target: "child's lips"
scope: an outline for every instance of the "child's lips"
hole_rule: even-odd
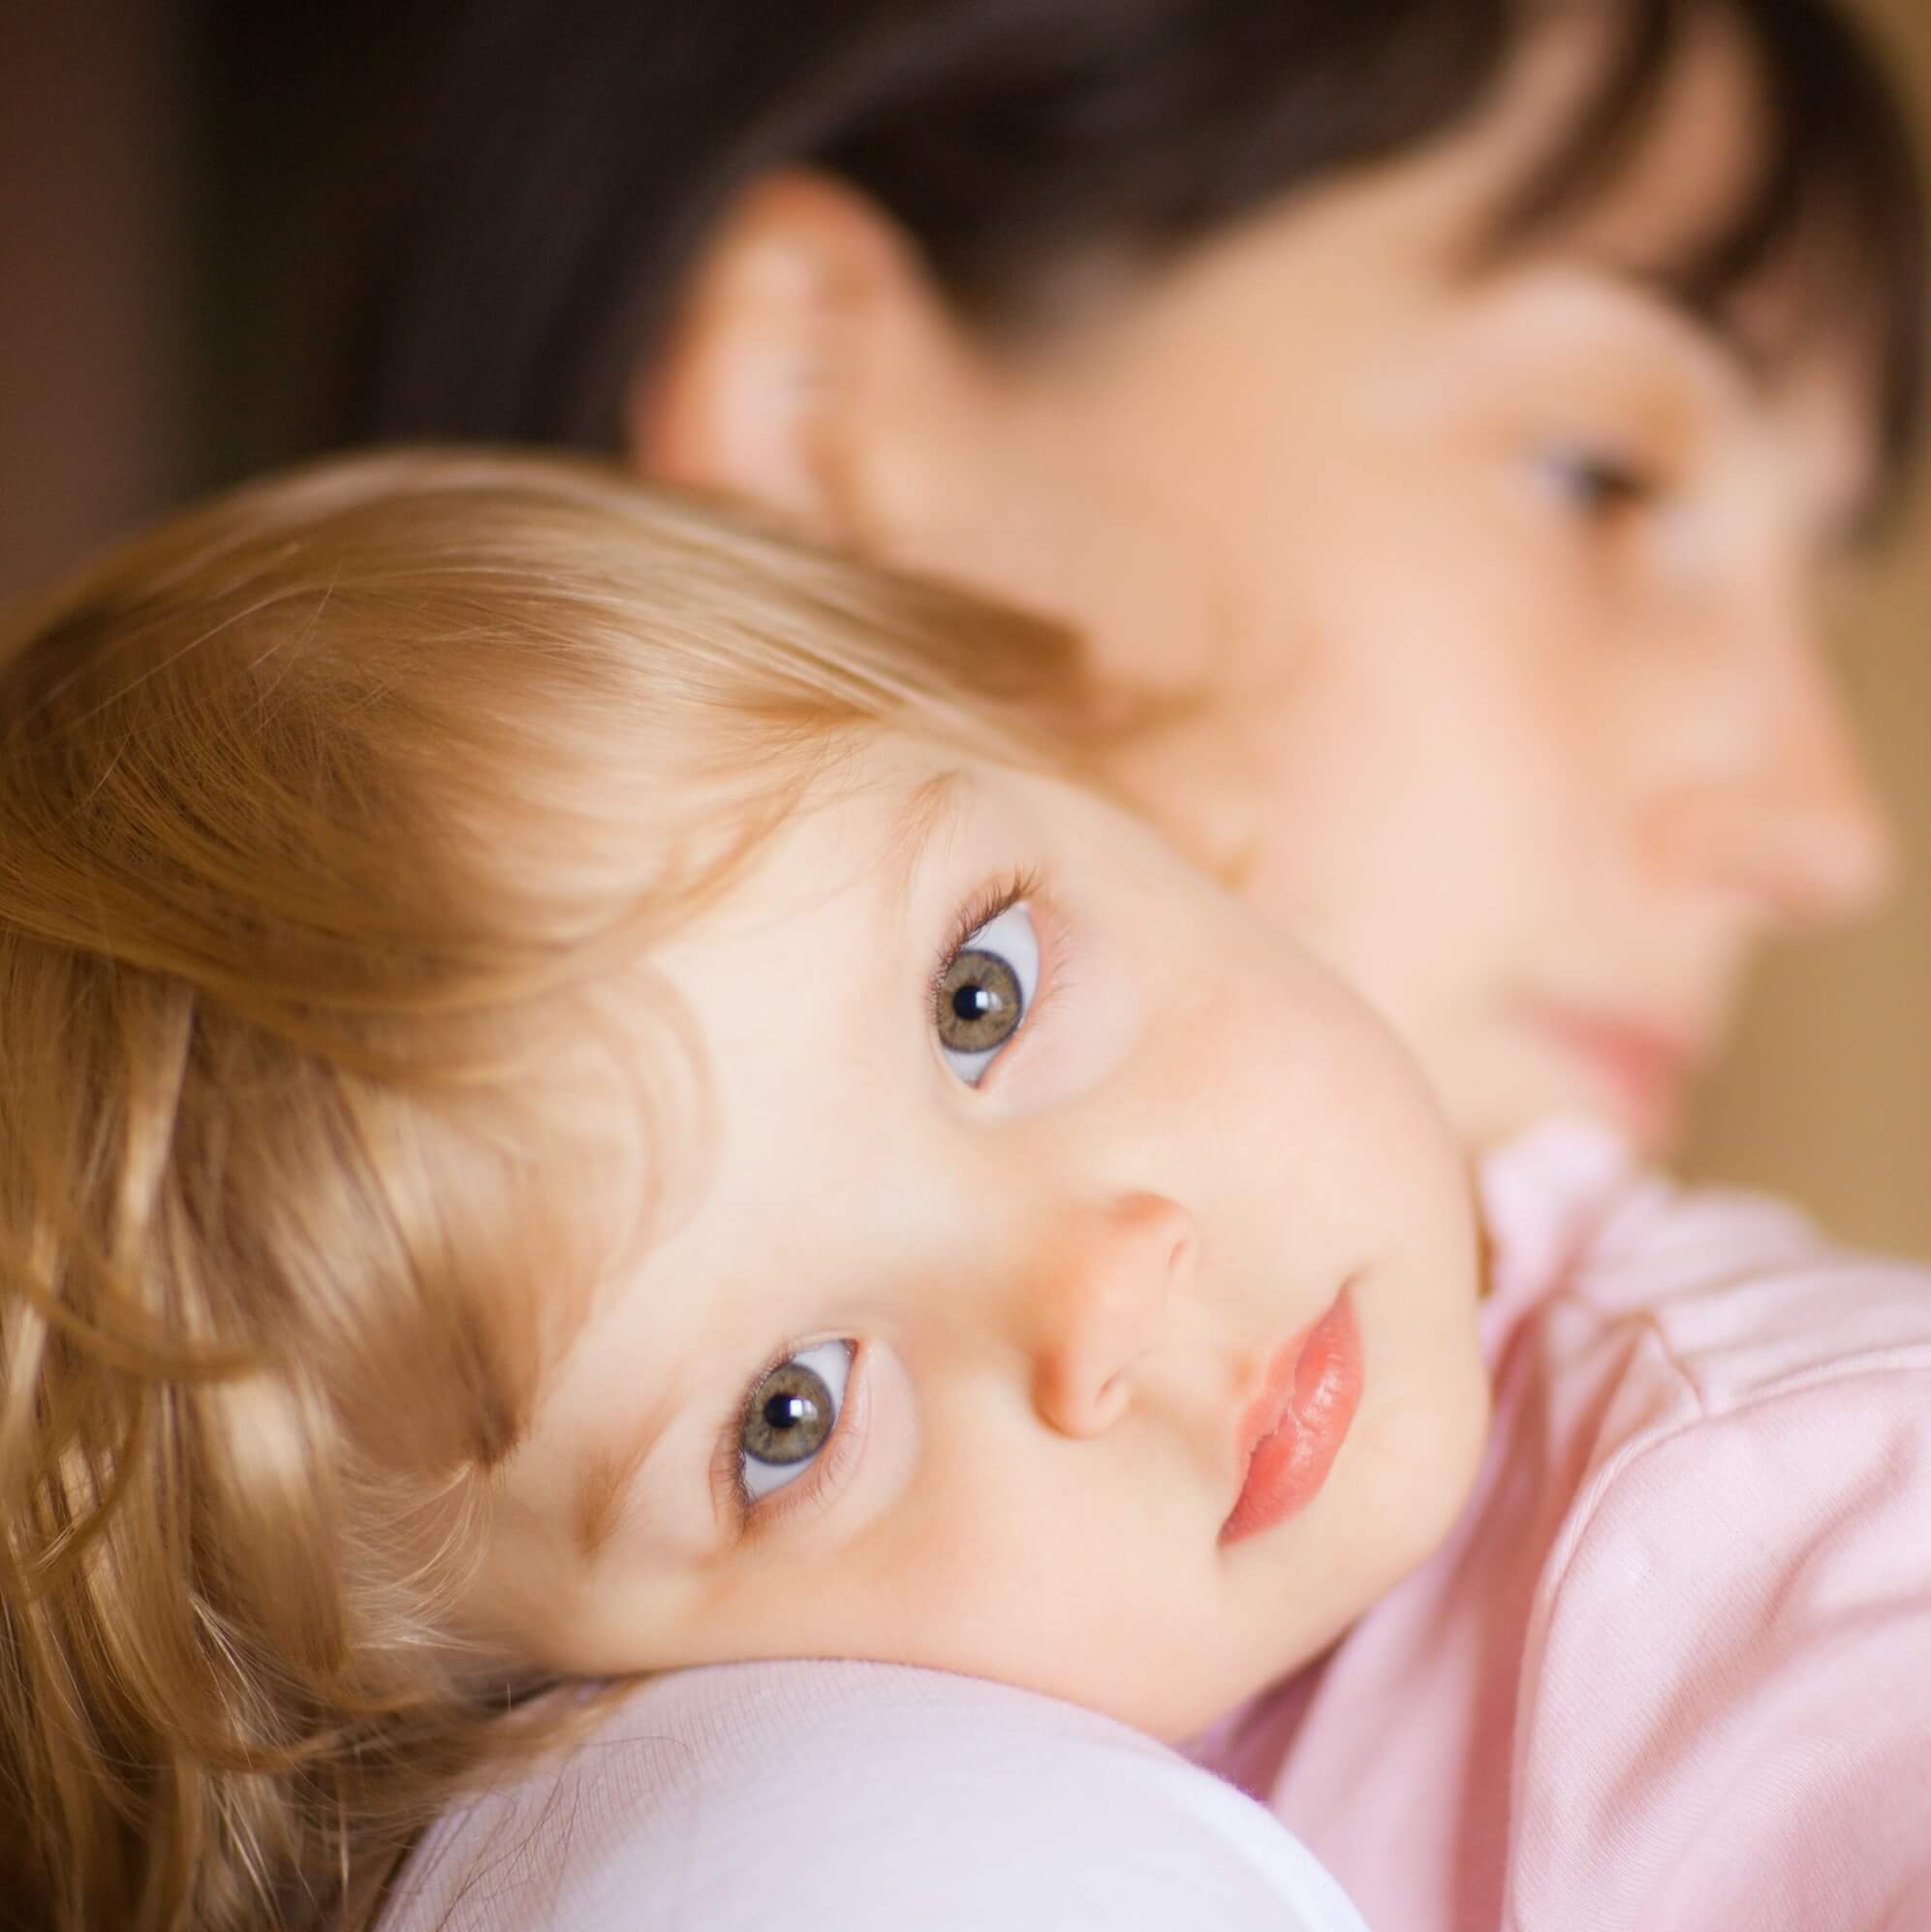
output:
[[[1274,1357],[1263,1386],[1244,1417],[1239,1438],[1242,1485],[1219,1536],[1223,1543],[1234,1542],[1276,1526],[1310,1502],[1324,1483],[1357,1410],[1365,1379],[1362,1347],[1349,1286],[1345,1286],[1316,1324],[1290,1340]]]

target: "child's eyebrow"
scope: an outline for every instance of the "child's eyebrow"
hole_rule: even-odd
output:
[[[900,898],[909,892],[926,853],[941,833],[953,827],[964,813],[972,784],[965,770],[954,767],[936,773],[912,789],[887,841],[893,884]]]
[[[640,1421],[614,1435],[600,1435],[581,1453],[572,1493],[569,1514],[576,1548],[585,1560],[594,1563],[623,1521],[635,1500],[642,1471],[681,1410],[674,1388],[663,1391],[660,1400],[650,1405]]]

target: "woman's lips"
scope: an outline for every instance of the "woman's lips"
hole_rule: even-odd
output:
[[[1625,1126],[1646,1146],[1666,1141],[1674,1131],[1690,1082],[1706,1056],[1698,1040],[1692,1035],[1621,1014],[1531,1002],[1525,1009],[1528,1018],[1545,1040],[1586,1070],[1595,1087],[1612,1102]]]
[[[1274,1358],[1264,1386],[1244,1417],[1241,1434],[1245,1470],[1242,1486],[1219,1539],[1228,1544],[1273,1528],[1308,1503],[1323,1487],[1358,1407],[1364,1380],[1361,1341],[1349,1288],[1344,1287],[1332,1305],[1308,1330],[1291,1340]]]

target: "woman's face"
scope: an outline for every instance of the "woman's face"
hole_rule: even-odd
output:
[[[1472,1482],[1488,1412],[1476,1330],[1476,1254],[1465,1163],[1417,1069],[1359,999],[1133,818],[1075,790],[907,739],[850,756],[723,902],[652,955],[659,979],[611,993],[660,1020],[668,982],[698,1052],[702,1099],[653,1119],[656,1158],[637,1159],[635,1081],[617,1084],[607,1162],[576,1173],[585,1213],[609,1196],[619,1226],[637,1214],[641,1174],[659,1173],[666,1193],[648,1252],[604,1293],[549,1383],[533,1428],[495,1488],[497,1557],[481,1594],[524,1648],[564,1668],[601,1673],[779,1655],[864,1656],[975,1672],[1072,1698],[1168,1736],[1191,1730],[1321,1648],[1442,1538]]]
[[[1072,288],[1057,318],[1021,337],[888,335],[864,373],[850,484],[860,508],[833,519],[882,551],[1064,615],[1087,631],[1102,665],[1181,701],[1120,753],[1119,776],[1168,828],[1373,1000],[1417,1051],[1466,1138],[1481,1144],[1554,1109],[1603,1114],[1654,1149],[1668,1144],[1690,1081],[1723,1040],[1747,964],[1763,936],[1853,915],[1882,895],[1893,864],[1889,832],[1847,730],[1822,639],[1822,606],[1872,477],[1853,356],[1780,340],[1769,295],[1721,333],[1660,295],[1656,267],[1730,206],[1751,167],[1750,96],[1735,50],[1715,38],[1683,62],[1647,146],[1618,189],[1550,243],[1474,271],[1460,250],[1567,114],[1578,73],[1574,48],[1544,47],[1475,131],[1425,155],[1305,195],[1218,237],[1157,276]]]

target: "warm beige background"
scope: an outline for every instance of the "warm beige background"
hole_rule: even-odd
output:
[[[1745,1180],[1794,1196],[1849,1237],[1931,1260],[1931,503],[1921,500],[1896,546],[1898,554],[1846,644],[1852,696],[1877,767],[1900,820],[1910,866],[1904,894],[1887,918],[1864,931],[1787,949],[1760,975],[1736,1048],[1700,1111],[1688,1165],[1698,1177]],[[1871,0],[1871,9],[1914,78],[1919,100],[1931,101],[1931,0]]]
[[[191,315],[189,264],[222,245],[193,214],[182,162],[194,135],[188,11],[176,0],[63,0],[61,5],[10,9],[0,93],[0,597],[25,586],[198,480],[193,345],[207,341],[206,317]],[[1901,822],[1912,870],[1905,895],[1887,919],[1864,932],[1787,951],[1763,974],[1734,1055],[1701,1111],[1689,1161],[1697,1175],[1760,1183],[1808,1203],[1848,1237],[1931,1258],[1931,515],[1926,501],[1902,539],[1899,557],[1849,648],[1854,698]],[[1924,100],[1931,101],[1931,0],[1869,0]]]

